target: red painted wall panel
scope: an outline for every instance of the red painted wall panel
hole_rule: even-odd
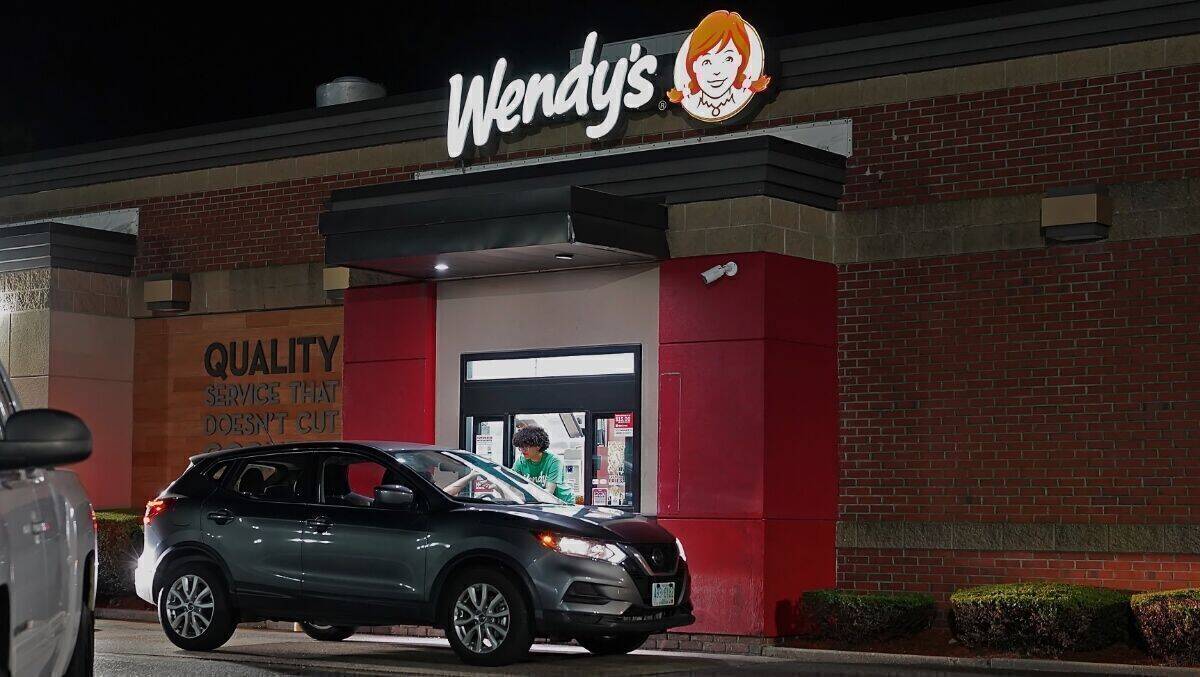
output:
[[[764,295],[765,322],[764,337],[833,348],[836,344],[837,278],[837,267],[831,264],[772,254],[763,254],[766,272]]]
[[[760,339],[764,337],[765,257],[770,255],[759,253],[749,253],[674,259],[664,263],[660,270],[660,343],[667,343]],[[710,285],[705,284],[699,274],[705,270],[730,261],[737,262],[739,269],[736,276],[722,278]]]
[[[836,352],[834,348],[772,340],[766,341],[765,376],[765,426],[763,515],[772,518],[809,519],[836,519],[838,495],[838,408]]]
[[[435,332],[436,310],[436,285],[429,283],[413,283],[373,287],[366,287],[347,290],[345,296],[346,362],[419,358],[427,358],[433,355],[436,338]]]
[[[660,427],[677,432],[678,445],[660,449],[660,483],[669,485],[660,495],[671,502],[660,502],[659,514],[680,517],[761,517],[763,501],[764,402],[763,397],[763,341],[718,341],[660,346],[659,361],[663,388],[675,387],[678,394],[677,406],[660,412]]]
[[[678,631],[690,633],[717,633],[761,635],[765,628],[761,611],[764,607],[763,594],[763,573],[764,521],[756,519],[660,519],[662,525],[674,533],[684,544],[692,577],[692,596],[697,622]]]
[[[343,410],[345,439],[377,439],[432,443],[434,438],[436,286],[425,282],[348,290],[345,299],[345,361],[344,365],[345,397]]]
[[[344,364],[345,398],[343,407],[345,439],[390,440],[433,444],[434,398],[428,384],[433,368],[432,360],[413,359]]]
[[[801,630],[802,617],[799,606],[801,595],[808,590],[834,587],[836,576],[835,542],[836,520],[786,520],[766,519],[764,523],[763,599],[765,616],[764,623],[765,633],[770,636],[797,635]]]

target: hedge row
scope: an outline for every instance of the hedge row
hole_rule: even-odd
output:
[[[1169,660],[1188,663],[1200,663],[1200,589],[1183,589],[1134,595],[1131,600],[1131,608],[1141,636],[1150,652],[1155,655]]]
[[[1043,655],[1057,655],[1063,652],[1097,650],[1130,639],[1135,632],[1150,653],[1168,661],[1194,664],[1200,662],[1200,588],[1136,594],[1112,589],[1055,583],[1016,583],[961,589],[951,595],[949,620],[954,636],[969,647]],[[913,635],[929,627],[937,613],[932,596],[915,593],[866,593],[843,590],[819,590],[803,594],[803,610],[811,637],[853,643]]]
[[[97,595],[101,600],[135,596],[134,571],[143,546],[143,538],[141,514],[133,511],[112,510],[97,512],[97,544],[100,555],[97,573]]]
[[[1129,592],[1102,588],[1054,583],[1018,583],[986,586],[959,590],[951,595],[951,627],[956,637],[968,646],[1053,656],[1066,651],[1084,651],[1102,648],[1129,637]]]
[[[819,638],[847,642],[873,641],[915,634],[929,627],[936,616],[936,605],[932,596],[918,593],[865,593],[843,590],[818,590],[805,593],[802,599],[803,607],[812,635]]]

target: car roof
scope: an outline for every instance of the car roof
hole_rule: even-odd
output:
[[[462,451],[458,448],[420,443],[397,441],[364,440],[332,440],[317,442],[301,442],[259,445],[217,450],[191,456],[189,460],[193,464],[220,457],[237,454],[310,449],[327,449],[331,447],[365,447],[388,453],[406,451]]]

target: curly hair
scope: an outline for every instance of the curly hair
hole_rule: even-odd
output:
[[[514,434],[512,440],[512,444],[515,449],[531,446],[538,447],[539,450],[544,452],[548,447],[550,442],[549,437],[545,430],[540,427],[531,425],[518,429]]]

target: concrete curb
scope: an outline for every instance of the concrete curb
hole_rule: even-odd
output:
[[[1186,668],[1081,662],[1040,659],[942,657],[934,656],[795,648],[787,647],[764,647],[762,656],[809,662],[866,665],[883,665],[894,667],[945,669],[1006,670],[1034,673],[1041,672],[1120,675],[1196,676],[1196,669]]]
[[[95,613],[97,619],[129,621],[133,621],[154,623],[158,622],[157,613],[152,610],[128,609],[115,609],[111,608],[97,607]]]

